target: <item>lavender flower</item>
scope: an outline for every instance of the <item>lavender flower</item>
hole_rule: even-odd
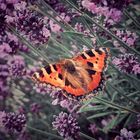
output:
[[[124,128],[122,129],[121,130],[121,134],[120,135],[125,138],[131,139],[135,139],[133,138],[134,136],[133,132],[129,131],[125,128]]]
[[[89,11],[93,13],[93,14],[97,14],[99,16],[105,16],[105,20],[108,25],[108,23],[112,25],[113,25],[113,24],[118,22],[120,21],[122,16],[122,12],[119,10],[115,8],[110,8],[106,5],[102,6],[101,4],[97,4],[94,2],[89,1],[91,0],[83,0],[82,2],[82,6],[88,10]]]
[[[65,108],[71,113],[76,113],[78,109],[80,106],[79,102],[78,101],[69,99],[63,95],[64,93],[63,92],[65,91],[59,90],[56,90],[52,91],[53,92],[49,95],[51,96],[53,100],[52,104],[55,105],[59,104],[61,107]]]
[[[5,15],[12,15],[13,13],[14,8],[14,4],[18,2],[19,1],[12,1],[8,0],[10,1],[6,0],[1,0],[0,3],[1,1],[0,10],[0,14],[1,12],[0,17],[0,22],[1,20],[0,24],[2,24],[0,25],[5,24]],[[3,20],[2,21],[2,19],[3,19]]]
[[[4,111],[0,111],[0,128],[4,127],[3,126],[3,119],[6,115],[6,114]]]
[[[138,37],[136,34],[136,33],[126,30],[120,30],[115,28],[113,29],[115,34],[121,39],[129,45],[129,46],[134,47]]]
[[[120,134],[120,136],[116,136],[115,139],[116,140],[136,140],[134,137],[134,135],[132,131],[128,131],[126,128],[122,128],[124,129],[121,129]]]
[[[98,129],[95,123],[91,123],[93,124],[90,124],[89,129],[92,133],[94,136],[98,131]]]
[[[89,34],[90,36],[90,31],[83,26],[82,23],[76,23],[74,28],[79,32],[81,32],[88,36]]]
[[[18,55],[14,55],[13,58],[8,61],[9,69],[11,76],[16,76],[14,77],[21,76],[22,76],[25,68],[25,64],[24,59],[23,57]]]
[[[120,136],[116,136],[114,140],[124,140],[124,138]]]
[[[44,95],[48,93],[52,92],[52,90],[51,86],[49,86],[44,83],[36,83],[33,88],[36,92],[41,94]]]
[[[30,107],[31,112],[38,114],[41,108],[41,106],[40,105],[36,103],[32,103]]]
[[[47,42],[50,36],[50,31],[48,29],[47,25],[44,24],[44,22],[43,18],[40,13],[34,12],[26,8],[27,4],[27,3],[23,1],[19,1],[19,3],[14,4],[15,11],[14,9],[13,23],[12,21],[7,20],[8,24],[10,24],[14,26],[20,31],[21,35],[25,36],[26,38],[34,44],[37,45],[42,44]]]
[[[47,4],[51,6],[58,14],[59,12],[59,17],[55,17],[60,21],[65,22],[71,22],[71,20],[75,17],[79,16],[79,12],[78,14],[76,10],[75,12],[74,9],[71,9],[65,5],[64,6],[64,2],[63,4],[60,0],[45,0]],[[61,16],[61,20],[60,18]]]
[[[47,4],[48,4],[57,12],[59,12],[59,14],[62,13],[66,13],[67,11],[67,9],[65,5],[58,0],[45,0]]]
[[[60,116],[55,116],[55,121],[52,123],[54,128],[55,128],[62,137],[67,138],[67,139],[72,138],[76,140],[76,139],[78,140],[78,133],[80,129],[80,127],[79,127],[75,117],[74,118],[71,114],[67,115],[69,114],[62,112],[58,115]]]
[[[125,73],[134,74],[140,74],[140,68],[139,70],[140,64],[138,61],[138,58],[132,54],[124,54],[122,55],[117,56],[119,57],[114,57],[113,61],[112,62],[119,70]]]
[[[22,44],[19,41],[16,36],[6,31],[2,31],[4,32],[4,36],[3,37],[0,32],[0,100],[1,99],[5,98],[9,95],[10,91],[8,85],[8,80],[10,80],[11,76],[11,75],[16,76],[18,76],[22,74],[23,70],[23,66],[25,66],[23,57],[14,55],[18,50],[22,50],[23,52],[27,52],[28,49]]]
[[[29,52],[29,48],[28,50],[27,46],[23,45],[18,39],[17,37],[9,32],[7,32],[6,30],[2,32],[5,34],[3,36],[1,32],[0,35],[0,43],[1,49],[0,53],[1,51],[5,52],[5,51],[9,54],[14,54],[18,52],[16,51],[20,51],[19,50],[26,53]]]
[[[0,46],[0,59],[1,59],[5,60],[3,59],[7,60],[9,55],[10,52],[11,54],[12,50],[9,45],[10,44],[4,43],[3,42]],[[1,60],[1,62],[2,62],[2,61]]]
[[[0,125],[4,127],[6,130],[11,131],[21,132],[24,126],[25,126],[26,120],[25,115],[23,114],[10,113],[0,112],[0,118],[1,122],[0,120]]]
[[[124,1],[120,0],[115,0],[109,1],[111,0],[105,0],[107,4],[109,7],[113,7],[119,9],[121,9],[126,6],[132,2],[132,0],[122,0]]]

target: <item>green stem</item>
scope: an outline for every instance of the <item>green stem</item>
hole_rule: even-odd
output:
[[[125,8],[124,13],[128,18],[132,19],[133,22],[136,26],[137,27],[140,29],[140,25],[138,21],[133,17],[129,14],[129,13]]]
[[[96,114],[86,118],[88,119],[88,120],[102,117],[112,114],[117,114],[119,112],[117,111],[110,111],[108,112],[107,112],[103,113],[105,112],[97,114]],[[125,111],[121,111],[121,113],[127,113]]]
[[[115,103],[113,103],[109,101],[102,99],[98,97],[93,97],[96,99],[107,105],[109,105],[111,107],[118,109],[126,110],[127,111],[135,114],[139,114],[140,113],[134,110],[130,110],[132,109],[128,108],[118,105]]]
[[[81,132],[80,131],[80,135],[83,137],[84,137],[89,140],[96,140],[96,139],[85,134]]]
[[[87,27],[90,31],[93,36],[96,37],[98,44],[100,44],[101,47],[103,47],[103,45],[99,38],[97,34],[93,32],[91,28],[87,22],[83,17],[82,19],[83,21]]]
[[[124,94],[123,91],[122,91],[119,89],[113,86],[112,84],[108,83],[108,85],[114,89],[114,90],[118,92],[119,95],[124,97],[125,98],[129,101],[133,103],[134,105],[138,105],[139,104]]]
[[[49,38],[56,43],[59,47],[61,47],[64,52],[70,57],[72,57],[72,54],[70,54],[69,50],[64,46],[55,39],[52,37]]]
[[[41,134],[48,136],[50,136],[59,140],[63,140],[63,138],[54,134],[47,132],[34,128],[30,126],[26,126],[27,128]]]

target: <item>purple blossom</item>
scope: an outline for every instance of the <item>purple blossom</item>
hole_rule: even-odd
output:
[[[6,0],[6,2],[10,4],[14,4],[18,2],[20,0]]]
[[[69,23],[67,22],[71,22],[71,20],[75,17],[80,15],[76,12],[78,11],[74,11],[74,9],[71,9],[65,5],[65,4],[60,1],[62,0],[45,0],[47,4],[51,6],[58,14],[59,12],[59,17],[57,17],[55,18],[59,20],[60,21]]]
[[[6,115],[7,114],[3,111],[0,111],[0,128],[4,127],[3,126],[3,120]]]
[[[17,57],[17,56],[13,54],[17,53],[18,50],[22,50],[23,52],[27,52],[27,47],[20,43],[16,36],[6,31],[3,31],[3,37],[0,32],[0,99],[6,98],[9,94],[10,92],[9,85],[8,85],[10,78],[11,80],[11,75],[15,76],[16,75],[22,74],[23,68],[24,65],[25,67],[24,60],[21,56]],[[19,59],[20,58],[22,59]],[[19,60],[16,60],[17,59]]]
[[[120,30],[115,28],[114,30],[114,32],[119,38],[122,39],[124,42],[126,42],[128,45],[134,47],[137,40],[138,36],[136,35],[136,33],[133,33],[134,32],[128,31],[128,30]],[[115,42],[116,42],[116,41]],[[118,43],[119,44],[119,43]],[[116,45],[115,46],[116,46]],[[119,46],[120,46],[120,45]]]
[[[50,27],[52,32],[56,33],[60,32],[61,28],[58,24],[56,24],[51,20],[49,21]]]
[[[62,137],[67,138],[67,139],[72,138],[76,140],[79,140],[78,135],[79,137],[78,133],[80,129],[80,127],[78,125],[76,118],[70,114],[69,114],[62,112],[57,116],[55,116],[55,119],[53,123],[52,123],[54,128],[55,128]]]
[[[36,92],[41,94],[44,95],[48,93],[52,92],[52,90],[51,86],[49,86],[44,83],[36,83],[33,88]]]
[[[24,114],[17,114],[12,112],[10,113],[0,112],[0,118],[1,122],[0,120],[0,125],[6,129],[6,130],[10,131],[14,132],[12,131],[21,132],[23,128],[24,127],[26,122],[26,118]]]
[[[41,106],[40,105],[36,103],[32,103],[30,106],[31,113],[32,112],[36,114],[38,114],[40,112]]]
[[[120,135],[125,138],[127,139],[134,140],[134,135],[132,131],[129,131],[125,128],[123,128],[123,130],[122,128],[120,132],[122,133]]]
[[[140,68],[140,63],[138,62],[138,58],[132,54],[124,54],[120,55],[118,57],[114,57],[113,61],[112,62],[120,71],[131,74],[140,74],[140,70],[139,66]]]
[[[122,12],[119,10],[115,8],[111,8],[107,7],[107,5],[102,6],[101,4],[97,4],[94,2],[89,1],[91,0],[83,0],[82,2],[82,6],[86,9],[94,14],[97,14],[98,16],[102,15],[100,16],[105,16],[105,20],[106,24],[108,24],[113,25],[113,24],[118,22],[120,21],[122,16]]]
[[[132,131],[128,131],[126,128],[122,128],[124,129],[121,129],[120,134],[120,136],[116,136],[115,139],[116,140],[136,140],[134,137],[134,135]]]
[[[9,69],[11,76],[16,76],[14,77],[21,76],[22,76],[24,72],[25,68],[25,64],[24,59],[22,56],[18,55],[14,55],[13,58],[8,61]]]
[[[98,131],[98,129],[95,123],[91,123],[93,124],[90,124],[89,129],[92,133],[94,136]]]
[[[79,101],[74,100],[70,99],[69,100],[66,96],[65,97],[63,92],[65,91],[59,90],[55,90],[49,95],[51,96],[53,100],[52,104],[55,105],[59,104],[61,107],[65,108],[71,113],[73,113],[77,111],[80,106]]]
[[[132,1],[133,0],[122,0],[124,1],[120,0],[110,0],[112,1],[108,0],[105,0],[107,5],[110,7],[114,8],[121,9],[126,6],[130,4]]]
[[[115,22],[119,22],[120,21],[122,16],[122,12],[121,11],[114,8],[110,9],[109,13],[106,14],[108,14],[106,18],[110,18]]]
[[[4,39],[5,33],[6,28],[7,30],[6,21],[6,16],[11,17],[13,16],[14,6],[14,5],[17,1],[12,0],[14,1],[10,0],[1,0],[0,4],[1,2],[0,7],[0,28],[1,26],[0,31],[0,45],[1,43],[1,38],[3,37]]]
[[[37,45],[42,44],[47,42],[50,36],[50,30],[49,32],[48,27],[44,22],[42,15],[36,12],[34,12],[25,7],[27,7],[27,3],[23,1],[19,1],[19,3],[16,3],[14,6],[15,10],[14,11],[13,17],[13,22],[7,23],[10,24],[13,26],[15,26],[20,33],[21,35],[25,37],[35,45]],[[7,21],[12,21],[11,19],[9,20],[7,19]],[[7,18],[12,18],[12,17],[7,16],[9,17]]]
[[[0,46],[0,59],[4,60],[3,61],[8,59],[9,57],[9,53],[13,52],[12,51],[12,50],[9,45],[10,44],[4,43],[3,42]]]
[[[114,140],[124,140],[124,138],[120,136],[116,136]]]
[[[110,8],[116,8],[121,10],[122,8],[126,6],[132,2],[132,0],[122,0],[124,1],[120,0],[110,0],[112,1],[108,0],[93,0],[95,4],[98,4],[99,6],[99,4],[104,6],[108,6]],[[88,1],[89,1],[90,0],[88,0]]]
[[[75,28],[76,31],[84,33],[86,36],[90,35],[90,31],[84,27],[85,26],[81,23],[76,23],[74,28]]]
[[[60,14],[61,13],[66,13],[67,11],[67,9],[65,5],[58,0],[45,0],[47,4],[49,4],[54,10]]]
[[[0,48],[0,54],[2,50],[4,53],[5,51],[10,54],[14,54],[17,53],[18,49],[19,50],[23,52],[27,52],[30,50],[26,47],[28,46],[23,45],[14,34],[12,34],[9,32],[5,31],[4,34],[5,35],[0,35],[0,44],[1,48],[0,46],[1,50]]]

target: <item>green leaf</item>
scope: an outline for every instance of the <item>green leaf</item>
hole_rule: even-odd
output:
[[[34,128],[30,126],[25,126],[29,129],[35,131],[35,132],[43,135],[50,136],[59,140],[63,140],[63,138],[54,134],[53,134],[49,132],[44,131]]]
[[[113,114],[118,112],[116,111],[108,111],[110,112],[105,112],[96,114],[86,118],[89,120],[90,119],[93,119],[106,116],[110,114]]]
[[[103,129],[104,132],[106,133],[117,126],[118,124],[119,126],[119,123],[128,115],[126,114],[123,113],[123,115],[121,112],[117,112],[119,113],[114,117],[116,118],[112,118],[112,119]]]
[[[107,107],[105,106],[100,105],[96,105],[94,106],[90,107],[92,106],[88,107],[85,107],[79,110],[79,113],[91,111],[98,111],[107,109]]]
[[[80,135],[81,136],[89,140],[97,140],[95,139],[94,138],[87,135],[81,132],[79,133]]]
[[[136,112],[138,111],[131,109],[133,108],[129,106],[125,107],[117,104],[104,99],[102,99],[98,97],[94,97],[94,99],[96,99],[100,101],[102,103],[112,108],[116,108],[115,109],[127,111],[135,114],[139,114],[139,112]]]
[[[80,32],[76,32],[76,31],[65,31],[61,33],[65,35],[68,35],[68,36],[77,36],[77,35],[82,37],[85,37],[85,36],[87,37],[86,35]],[[89,36],[88,37],[89,37]]]

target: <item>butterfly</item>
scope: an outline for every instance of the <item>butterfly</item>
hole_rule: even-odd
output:
[[[85,51],[78,55],[70,59],[64,59],[54,64],[49,64],[49,65],[42,68],[37,72],[34,73],[32,78],[40,82],[47,83],[45,84],[50,84],[63,90],[66,96],[75,97],[73,98],[79,99],[91,92],[96,93],[104,87],[104,72],[106,69],[107,65],[107,61],[109,57],[109,49],[107,48],[95,48],[97,49],[92,49]]]

